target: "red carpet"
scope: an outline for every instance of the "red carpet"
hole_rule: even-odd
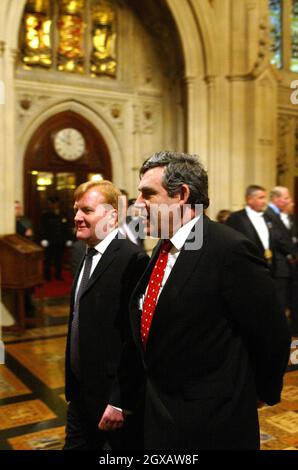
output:
[[[72,283],[72,276],[69,270],[63,270],[62,275],[64,281],[59,281],[54,278],[49,282],[45,282],[44,286],[35,288],[34,293],[34,297],[39,298],[44,297],[48,298],[49,297],[64,297],[69,295]]]

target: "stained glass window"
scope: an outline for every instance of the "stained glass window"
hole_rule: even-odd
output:
[[[25,9],[23,20],[23,34],[24,40],[22,44],[22,61],[27,67],[38,66],[49,68],[52,64],[51,33],[52,22],[50,16],[50,5],[49,0],[28,0]]]
[[[290,66],[290,70],[294,72],[298,72],[298,1],[296,0],[292,0],[291,22],[291,51]]]
[[[271,26],[270,30],[271,44],[271,50],[272,54],[271,63],[278,68],[282,67],[282,0],[269,0],[269,14]]]
[[[27,0],[24,12],[20,37],[21,62],[26,70],[35,67],[44,67],[62,72],[83,73],[89,73],[92,77],[101,76],[116,77],[117,65],[116,39],[117,35],[116,12],[116,0]]]
[[[59,35],[59,42],[57,54],[57,65],[59,71],[78,72],[84,72],[84,31],[85,27],[84,20],[84,0],[68,1],[70,0],[61,0],[59,6],[58,20],[57,23]]]
[[[111,3],[104,0],[94,0],[92,10],[92,41],[91,68],[92,75],[99,75],[103,74],[107,75],[114,76],[116,72],[116,40],[115,17],[115,12],[112,7]]]

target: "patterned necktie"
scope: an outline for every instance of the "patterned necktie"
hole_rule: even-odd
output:
[[[156,306],[161,285],[164,275],[168,259],[168,255],[170,250],[173,245],[169,240],[164,240],[161,245],[160,253],[153,269],[149,282],[146,296],[144,302],[142,315],[141,322],[141,337],[144,349],[146,348],[146,346],[152,321]]]
[[[75,301],[73,316],[71,327],[70,355],[71,367],[72,371],[79,380],[80,377],[79,354],[79,305],[80,299],[82,294],[85,290],[89,281],[92,264],[92,257],[99,252],[94,248],[88,248],[87,252],[85,256],[85,263],[83,273]]]

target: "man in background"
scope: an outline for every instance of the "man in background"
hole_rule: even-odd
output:
[[[29,218],[24,215],[22,205],[20,201],[15,201],[14,205],[15,209],[16,227],[16,233],[20,234],[20,235],[32,240],[34,235],[32,222]]]
[[[52,276],[51,269],[52,263],[54,266],[56,280],[62,280],[62,269],[65,246],[71,246],[72,234],[70,233],[69,222],[66,216],[61,211],[59,198],[56,196],[48,197],[48,208],[42,215],[41,219],[40,240],[41,238],[40,244],[45,248],[45,277],[47,281],[51,281]]]
[[[298,252],[297,247],[293,241],[291,231],[286,225],[282,219],[282,212],[292,200],[288,188],[280,186],[275,186],[270,192],[270,201],[266,210],[265,215],[271,225],[274,238],[275,252],[273,267],[273,275],[280,303],[284,312],[291,309],[291,295],[293,278]]]
[[[32,241],[34,237],[33,225],[30,219],[24,215],[23,207],[20,201],[15,201],[14,205],[15,211],[16,233]],[[27,317],[34,317],[36,314],[36,308],[32,299],[32,295],[34,291],[34,288],[26,288],[24,297],[25,301],[25,309]]]
[[[261,257],[264,258],[270,268],[272,267],[273,249],[273,241],[270,229],[271,225],[266,218],[264,211],[267,205],[266,190],[262,186],[256,185],[251,185],[246,188],[245,196],[246,204],[244,209],[232,213],[227,221],[227,225],[242,233],[255,244]]]

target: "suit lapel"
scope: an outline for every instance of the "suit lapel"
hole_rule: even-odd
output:
[[[90,289],[97,280],[104,272],[113,261],[115,258],[119,249],[119,245],[121,242],[116,238],[112,240],[112,241],[104,252],[92,274],[87,285],[85,290],[82,294],[82,296]]]
[[[264,252],[264,248],[260,238],[254,226],[248,216],[245,209],[244,208],[242,216],[243,215],[242,221],[243,219],[243,224],[245,225],[247,233],[249,233],[251,234],[250,239],[254,239],[256,244],[257,244],[262,254]]]
[[[103,273],[113,261],[116,256],[119,249],[119,245],[120,241],[115,237],[109,245],[103,254],[91,276],[85,290],[81,295],[82,298],[85,294],[93,285],[96,281]],[[72,285],[71,292],[71,312],[73,311],[75,299],[75,295],[77,284],[84,262],[84,258],[83,258],[77,271]]]
[[[280,217],[277,213],[275,213],[273,209],[269,206],[266,211],[269,217],[272,220],[284,231],[288,232],[288,230],[282,221]]]
[[[160,295],[152,321],[147,344],[147,352],[150,346],[150,334],[154,333],[155,327],[158,326],[158,316],[163,311],[167,311],[169,302],[175,303],[175,299],[179,296],[183,288],[187,283],[189,279],[192,275],[203,253],[203,248],[207,242],[206,237],[208,231],[209,221],[208,217],[204,217],[203,234],[203,245],[198,249],[193,250],[189,249],[185,249],[185,244],[182,249]],[[192,231],[187,240],[188,242],[192,237]]]
[[[83,257],[77,270],[74,278],[72,283],[70,296],[71,300],[71,314],[72,314],[74,306],[75,296],[76,288],[80,273],[84,263],[85,257]]]

